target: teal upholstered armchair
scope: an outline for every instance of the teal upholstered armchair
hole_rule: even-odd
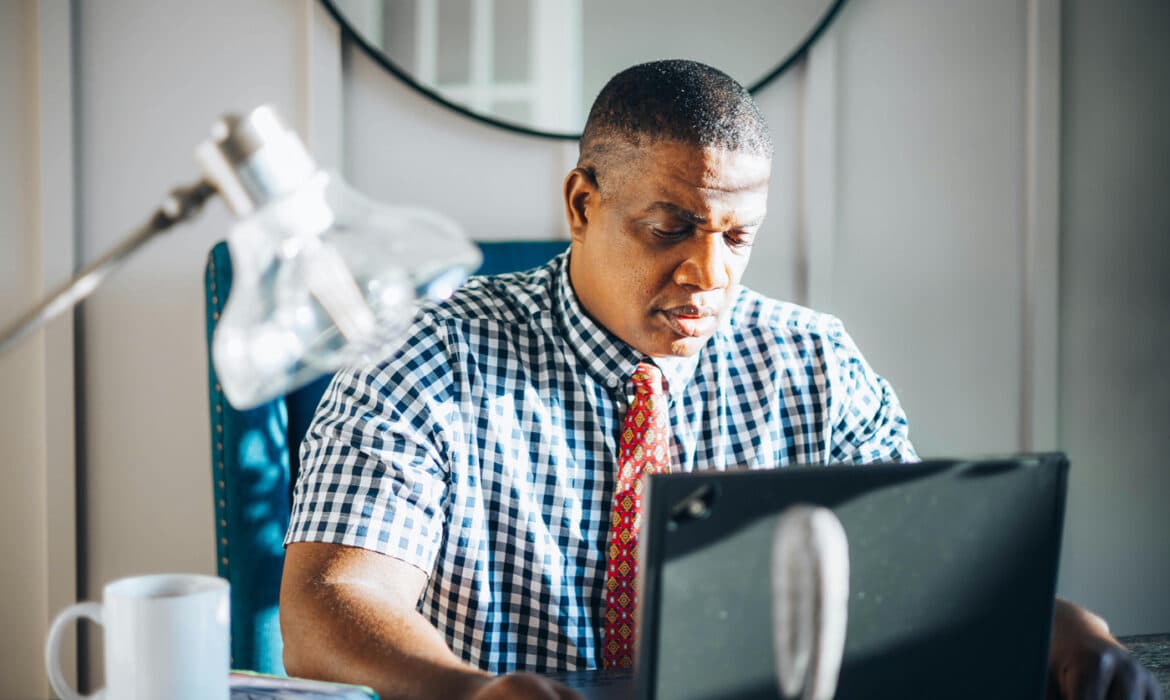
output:
[[[209,354],[209,387],[218,574],[231,582],[231,632],[232,668],[283,675],[282,650],[278,613],[278,598],[284,557],[283,540],[289,521],[291,490],[299,470],[298,447],[330,378],[326,376],[290,394],[246,411],[235,410],[225,399]],[[567,241],[513,241],[482,243],[483,264],[478,273],[489,274],[527,269],[543,264],[567,247]],[[210,252],[205,274],[207,347],[231,288],[232,274],[228,246],[220,241]]]

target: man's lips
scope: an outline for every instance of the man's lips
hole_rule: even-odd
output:
[[[683,316],[699,317],[706,316],[714,316],[718,314],[717,309],[713,307],[704,305],[684,304],[662,310],[666,313]]]
[[[684,305],[662,310],[660,312],[677,335],[688,337],[699,337],[713,333],[718,321],[718,316],[716,310],[711,308],[692,305]]]

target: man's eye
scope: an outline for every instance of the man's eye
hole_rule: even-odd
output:
[[[672,229],[662,229],[655,227],[651,227],[654,235],[665,240],[679,240],[684,238],[692,232],[692,227],[688,226]]]
[[[729,246],[735,249],[744,249],[752,247],[754,237],[749,234],[733,234],[729,233],[724,236]]]

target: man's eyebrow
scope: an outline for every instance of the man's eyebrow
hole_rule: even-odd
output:
[[[662,201],[654,203],[646,210],[648,214],[657,211],[664,211],[688,223],[696,225],[706,225],[708,221],[707,217],[702,216],[670,202]],[[738,228],[749,228],[761,225],[765,217],[761,216],[756,219],[751,221],[742,223]]]
[[[658,211],[664,211],[689,223],[699,225],[703,225],[708,223],[707,218],[672,203],[659,200],[646,209],[647,213]]]

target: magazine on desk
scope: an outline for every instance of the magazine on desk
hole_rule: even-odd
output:
[[[233,671],[230,675],[230,700],[378,700],[378,696],[372,689],[362,686],[348,685],[303,679],[274,676],[242,671]]]

